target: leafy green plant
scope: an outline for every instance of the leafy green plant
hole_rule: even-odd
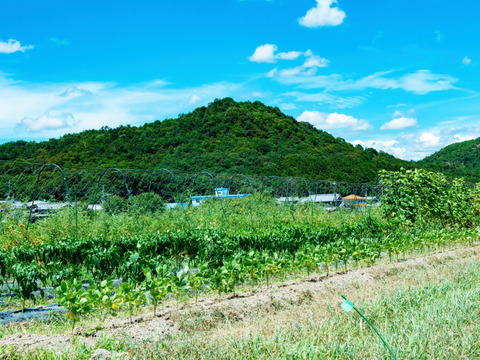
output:
[[[145,290],[140,286],[131,282],[122,282],[119,286],[117,291],[114,296],[113,300],[114,300],[113,308],[116,310],[122,305],[126,306],[127,310],[129,314],[130,322],[133,323],[133,315],[136,309],[141,305],[145,304],[146,300]]]
[[[241,255],[237,254],[238,255],[230,260],[225,262],[223,267],[226,271],[226,275],[224,278],[225,290],[233,293],[233,296],[235,296],[235,289],[237,284],[243,282],[245,275],[243,264],[241,260]]]
[[[180,299],[183,294],[187,293],[189,285],[189,267],[186,265],[181,269],[177,271],[174,275],[170,277],[167,286],[167,291],[173,294],[176,300],[177,312],[179,309],[179,303]]]
[[[75,278],[68,281],[62,281],[61,284],[57,289],[57,300],[60,305],[66,307],[68,311],[66,317],[72,321],[72,333],[73,333],[75,325],[79,320],[79,315],[86,314],[92,311],[94,302],[84,288],[81,282]]]
[[[154,316],[156,316],[156,311],[159,303],[164,300],[168,293],[167,289],[171,275],[171,271],[169,267],[165,264],[156,268],[157,276],[153,275],[152,271],[149,269],[144,270],[145,279],[143,283],[146,291],[149,291],[150,295],[150,299],[154,306]]]
[[[272,254],[266,251],[262,252],[262,253],[258,264],[261,276],[265,279],[268,288],[270,285],[270,281],[272,276],[277,273],[281,270],[281,263],[279,260],[279,255],[276,251]]]
[[[319,268],[323,261],[320,255],[320,247],[318,244],[316,247],[308,246],[310,247],[305,247],[296,252],[295,256],[295,260],[297,261],[299,268],[307,269],[307,276],[310,277],[311,273],[315,271]]]
[[[109,278],[96,283],[90,280],[88,290],[88,294],[94,307],[99,310],[100,316],[104,321],[108,314],[115,316],[118,314],[114,311],[114,307],[116,307],[116,300],[113,296],[114,290],[114,284],[112,279]]]
[[[38,288],[38,281],[45,282],[45,274],[39,266],[35,264],[18,263],[11,266],[8,271],[14,280],[17,286],[17,290],[22,300],[22,312],[24,312],[26,308],[26,300],[32,300],[35,302],[36,299],[34,293]],[[40,293],[43,298],[44,292],[40,287]]]
[[[401,171],[390,173],[383,171],[379,173],[388,190],[382,200],[382,208],[386,216],[390,218],[399,218],[405,225],[410,226],[417,222],[439,221],[444,224],[452,225],[473,226],[478,219],[478,214],[480,209],[479,204],[471,200],[476,196],[474,188],[466,187],[464,179],[457,179],[450,183],[444,174],[422,169],[407,170],[403,169]]]
[[[7,251],[0,251],[0,286],[1,286],[5,285],[9,290],[8,281],[7,282],[9,274],[8,271],[11,264],[14,261],[11,253]]]
[[[144,214],[152,214],[158,212],[163,212],[165,209],[165,203],[160,196],[152,192],[146,192],[132,197],[132,200],[134,211],[137,215]]]
[[[243,256],[242,260],[246,275],[249,276],[251,282],[256,283],[258,280],[260,276],[259,260],[258,253],[254,251],[250,251]]]
[[[127,260],[122,263],[119,270],[122,275],[122,278],[130,280],[140,280],[141,274],[143,274],[139,259],[140,259],[140,255],[138,251],[128,256]]]
[[[195,304],[199,303],[198,302],[198,296],[201,291],[205,291],[207,286],[209,282],[209,263],[208,261],[193,269],[189,276],[189,287],[193,290],[195,298]]]
[[[114,215],[118,214],[122,212],[126,212],[131,209],[132,205],[130,200],[117,195],[112,195],[114,196],[110,196],[108,200],[102,203],[102,205],[104,209],[107,214]]]
[[[210,277],[211,284],[211,288],[218,293],[219,299],[223,293],[227,293],[230,291],[229,272],[225,266],[222,266],[212,270]]]

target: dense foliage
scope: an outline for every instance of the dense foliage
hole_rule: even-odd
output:
[[[400,220],[403,224],[411,225],[416,222],[423,222],[436,221],[443,225],[471,227],[478,223],[480,218],[480,188],[465,183],[463,179],[455,179],[451,182],[442,174],[422,169],[406,170],[392,173],[382,172],[383,181],[390,189],[382,199],[382,207],[386,216]]]
[[[297,122],[294,118],[284,115],[278,108],[266,106],[260,102],[236,102],[230,98],[213,101],[208,107],[201,107],[188,114],[181,115],[176,119],[157,121],[139,127],[123,126],[113,129],[104,126],[101,130],[90,130],[77,134],[69,134],[60,138],[38,143],[21,141],[7,143],[0,146],[0,160],[21,160],[38,163],[55,163],[61,166],[106,167],[145,169],[164,168],[193,172],[206,171],[217,173],[240,173],[250,175],[300,176],[317,179],[356,182],[374,182],[379,169],[398,170],[402,167],[414,167],[413,163],[403,161],[385,153],[352,145],[323,131],[317,129],[307,122]]]
[[[430,168],[441,172],[451,177],[464,177],[467,181],[480,182],[480,138],[476,139],[453,144],[452,144],[427,157],[419,162],[420,166]]]

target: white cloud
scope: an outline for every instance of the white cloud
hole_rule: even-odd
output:
[[[42,130],[56,130],[66,128],[70,128],[76,123],[72,114],[51,111],[43,114],[36,118],[23,118],[19,124],[17,125],[19,129],[24,129],[30,132],[34,132]]]
[[[323,68],[328,67],[329,61],[326,59],[314,54],[311,50],[307,50],[304,54],[306,58],[303,64],[299,66],[291,68],[283,69],[278,71],[278,76],[283,77],[302,76],[306,76],[315,75],[318,68]],[[270,71],[266,76],[272,77],[277,74],[277,70],[275,67],[274,72]]]
[[[365,147],[371,147],[391,154],[402,159],[409,160],[419,160],[448,145],[457,142],[466,141],[480,137],[480,119],[475,115],[473,116],[464,116],[451,119],[446,121],[435,123],[432,127],[423,129],[418,132],[404,132],[400,133],[394,137],[383,137],[378,133],[372,135],[373,139],[360,139],[352,142],[354,145],[359,144]],[[365,136],[369,136],[368,132]]]
[[[310,49],[305,52],[306,59],[307,58],[303,66],[307,68],[312,67],[327,67],[329,62],[329,61],[316,55],[315,55]]]
[[[417,120],[414,118],[402,117],[398,117],[400,118],[395,118],[388,122],[387,122],[381,126],[380,130],[395,130],[402,129],[413,126],[417,124]]]
[[[427,147],[434,147],[439,145],[440,143],[441,138],[438,136],[432,133],[422,133],[418,139],[421,143],[422,143]]]
[[[399,110],[395,110],[393,116],[393,118],[402,117],[403,117],[403,112]]]
[[[405,107],[409,106],[407,104],[399,103],[398,104],[388,105],[387,108],[394,108]]]
[[[346,16],[345,12],[337,7],[332,7],[332,4],[337,3],[337,0],[317,0],[317,6],[307,11],[306,15],[302,17],[298,20],[300,25],[305,27],[312,28],[326,26],[336,26],[342,24],[344,19]]]
[[[388,78],[384,76],[389,73],[376,73],[363,78],[355,82],[352,88],[374,88],[386,90],[387,89],[400,89],[420,95],[435,91],[454,89],[453,83],[458,80],[447,75],[435,74],[432,73],[428,70],[420,70],[416,72],[404,75],[396,79],[394,78]]]
[[[156,79],[156,80],[151,81],[146,84],[147,86],[154,87],[163,87],[169,85],[170,83],[164,80],[160,79]]]
[[[454,140],[449,143],[455,143],[462,142],[475,139],[478,137],[470,135],[454,134],[456,135],[453,135]]]
[[[365,102],[366,98],[362,96],[341,97],[336,95],[329,94],[324,92],[320,93],[309,93],[297,92],[285,92],[282,96],[295,98],[295,102],[312,102],[320,104],[328,104],[340,109],[351,108],[359,105]]]
[[[298,58],[302,53],[297,51],[288,51],[290,52],[285,52],[279,53],[275,56],[279,59],[286,60],[294,60]]]
[[[360,144],[365,148],[371,148],[388,153],[398,158],[406,160],[419,160],[431,154],[433,149],[435,151],[441,148],[440,144],[433,148],[430,144],[427,145],[419,140],[417,134],[403,134],[397,138],[391,139],[392,138],[369,140],[357,140],[350,142],[354,145]]]
[[[278,48],[277,46],[273,44],[263,44],[265,45],[258,46],[255,51],[253,55],[249,57],[249,60],[253,62],[257,62],[261,63],[264,62],[268,63],[272,63],[276,62],[275,52],[279,49]]]
[[[276,67],[274,68],[267,73],[266,76],[270,78],[274,78],[277,75],[278,67]]]
[[[281,83],[289,85],[296,85],[301,88],[312,89],[323,88],[329,90],[362,90],[369,88],[388,90],[401,89],[405,91],[420,95],[426,94],[430,92],[456,89],[453,84],[459,80],[448,75],[436,74],[432,73],[428,70],[420,70],[416,72],[407,74],[397,78],[387,77],[392,71],[382,72],[378,72],[356,80],[352,79],[345,79],[341,74],[321,75],[316,75],[316,67],[301,71],[293,71],[293,69],[282,70],[278,70],[268,73],[270,77]]]
[[[296,51],[291,51],[287,52],[275,53],[278,51],[278,47],[274,44],[263,44],[265,45],[258,46],[255,50],[253,55],[248,58],[251,62],[266,63],[275,63],[278,59],[285,60],[293,60],[298,58],[303,53]]]
[[[23,46],[22,46],[20,42],[16,40],[12,39],[10,39],[6,42],[0,40],[0,53],[9,54],[17,52],[25,52],[25,50],[33,49],[35,47],[31,45]]]
[[[197,103],[201,101],[201,98],[197,95],[195,94],[191,96],[189,101],[189,105],[191,105]]]
[[[197,106],[206,104],[216,98],[237,97],[246,92],[242,84],[228,83],[214,83],[192,88],[157,87],[155,81],[122,87],[114,83],[95,83],[91,82],[46,84],[14,80],[0,73],[0,138],[19,139],[27,136],[31,138],[48,138],[61,136],[67,132],[78,132],[89,129],[97,129],[105,125],[113,128],[127,124],[136,125],[172,117],[176,117],[178,113],[191,111]],[[191,100],[197,100],[196,96],[202,100],[194,104],[189,104]]]
[[[62,97],[70,98],[70,99],[85,95],[89,95],[93,93],[92,92],[88,90],[81,88],[76,87],[78,86],[71,86],[61,93],[58,95]]]
[[[267,77],[276,78],[282,78],[303,77],[314,76],[318,68],[323,68],[328,67],[329,62],[330,61],[315,54],[309,49],[304,52],[293,51],[280,53],[276,53],[278,49],[276,45],[272,44],[265,44],[257,47],[253,55],[249,57],[250,61],[261,63],[275,63],[278,59],[287,60],[292,60],[296,59],[302,54],[305,58],[303,64],[295,67],[278,70],[278,66],[267,73]]]
[[[398,84],[395,85],[399,88],[412,92],[416,94],[425,94],[434,91],[440,91],[445,90],[454,89],[453,83],[454,83],[458,80],[447,75],[434,74],[427,70],[420,70],[414,73],[405,75],[399,79]]]
[[[280,106],[281,109],[286,110],[290,110],[297,109],[297,106],[295,104],[291,103],[281,103]]]
[[[370,140],[364,141],[360,140],[356,140],[351,143],[354,145],[360,145],[365,148],[373,148],[378,151],[382,151],[390,154],[398,158],[404,159],[411,158],[412,155],[409,151],[407,147],[403,146],[399,146],[400,142],[396,140]]]
[[[317,111],[304,111],[296,120],[304,122],[309,122],[318,129],[329,129],[350,128],[353,130],[366,130],[372,127],[366,120],[361,119],[357,119],[352,116],[343,114],[336,113],[330,113],[330,114]]]
[[[247,98],[264,98],[266,95],[263,93],[259,91],[255,91],[251,92],[248,96],[247,94]]]
[[[462,61],[463,64],[468,65],[471,63],[471,59],[466,56],[465,56]]]

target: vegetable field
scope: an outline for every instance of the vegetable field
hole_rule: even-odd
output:
[[[57,302],[68,309],[67,316],[73,327],[80,317],[89,314],[102,318],[125,312],[131,318],[138,308],[148,303],[153,304],[155,313],[166,298],[174,298],[177,304],[195,303],[200,295],[213,292],[219,297],[229,294],[235,295],[240,286],[270,286],[273,282],[293,276],[308,277],[316,273],[328,273],[360,266],[370,266],[380,258],[398,259],[406,254],[426,252],[459,244],[473,244],[479,237],[480,194],[477,187],[466,184],[460,180],[450,183],[441,175],[421,170],[409,170],[391,174],[382,172],[379,178],[382,185],[381,205],[367,204],[340,208],[332,212],[312,202],[301,203],[290,200],[280,204],[271,192],[250,192],[247,197],[228,199],[210,197],[198,206],[178,206],[167,211],[162,207],[149,207],[151,198],[163,201],[159,193],[151,193],[143,204],[141,194],[135,199],[127,198],[134,206],[122,207],[125,199],[120,196],[102,211],[91,211],[83,199],[33,223],[29,213],[2,212],[0,235],[0,282],[4,295],[4,306],[20,305],[23,309],[34,302],[41,301],[45,291],[54,296]],[[122,279],[121,286],[115,287],[112,279]]]

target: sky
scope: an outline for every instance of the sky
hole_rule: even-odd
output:
[[[452,143],[480,137],[480,48],[477,43],[480,36],[480,2],[476,0],[414,0],[203,0],[164,1],[142,0],[62,1],[2,0],[0,20],[0,143],[19,140],[40,141],[103,126],[138,125],[177,116],[208,104],[217,98],[230,97],[237,101],[260,101],[285,113],[352,143],[381,150],[406,160],[419,160]]]

